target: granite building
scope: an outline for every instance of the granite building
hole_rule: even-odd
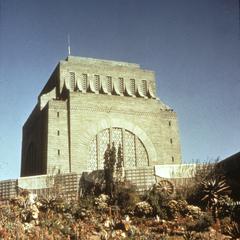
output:
[[[21,176],[29,176],[33,175],[76,172],[80,173],[87,170],[103,169],[104,153],[108,144],[114,142],[116,146],[122,145],[123,161],[125,169],[143,168],[161,164],[181,164],[181,156],[177,117],[175,112],[161,101],[156,95],[156,85],[155,76],[153,71],[143,69],[137,64],[123,62],[68,56],[66,60],[60,61],[43,89],[39,95],[37,104],[23,127],[21,172]]]

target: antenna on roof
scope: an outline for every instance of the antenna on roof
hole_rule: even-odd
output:
[[[239,1],[238,5],[239,7],[238,13],[239,17],[238,21],[239,27],[239,40],[240,38],[240,0]]]
[[[69,32],[67,37],[68,45],[68,54],[70,57],[71,53],[70,40],[70,36]]]

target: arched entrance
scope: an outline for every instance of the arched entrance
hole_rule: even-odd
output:
[[[111,127],[112,128],[107,128],[99,132],[92,140],[89,147],[89,155],[90,157],[87,166],[88,170],[92,170],[103,169],[104,157],[104,153],[107,147],[107,145],[113,142],[115,143],[116,149],[121,143],[123,154],[123,163],[125,168],[131,168],[149,166],[149,157],[145,147],[140,139],[135,134],[128,130],[123,128]]]

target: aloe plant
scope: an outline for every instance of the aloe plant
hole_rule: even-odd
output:
[[[216,220],[218,213],[218,209],[219,201],[220,197],[225,195],[229,194],[230,190],[230,188],[226,182],[226,181],[224,178],[220,177],[212,177],[212,178],[205,180],[202,182],[203,192],[204,195],[201,200],[206,202],[207,203],[207,207],[211,210],[214,218]]]

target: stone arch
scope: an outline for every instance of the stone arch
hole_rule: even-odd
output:
[[[149,165],[151,166],[153,162],[157,160],[157,154],[154,146],[152,142],[145,132],[138,126],[124,119],[120,118],[111,118],[110,116],[106,116],[106,117],[99,121],[96,121],[90,125],[88,129],[83,133],[80,144],[84,146],[87,155],[88,153],[88,148],[91,143],[92,140],[97,134],[105,129],[110,128],[122,128],[127,130],[131,132],[137,136],[141,141],[145,147],[148,154],[149,160]]]

